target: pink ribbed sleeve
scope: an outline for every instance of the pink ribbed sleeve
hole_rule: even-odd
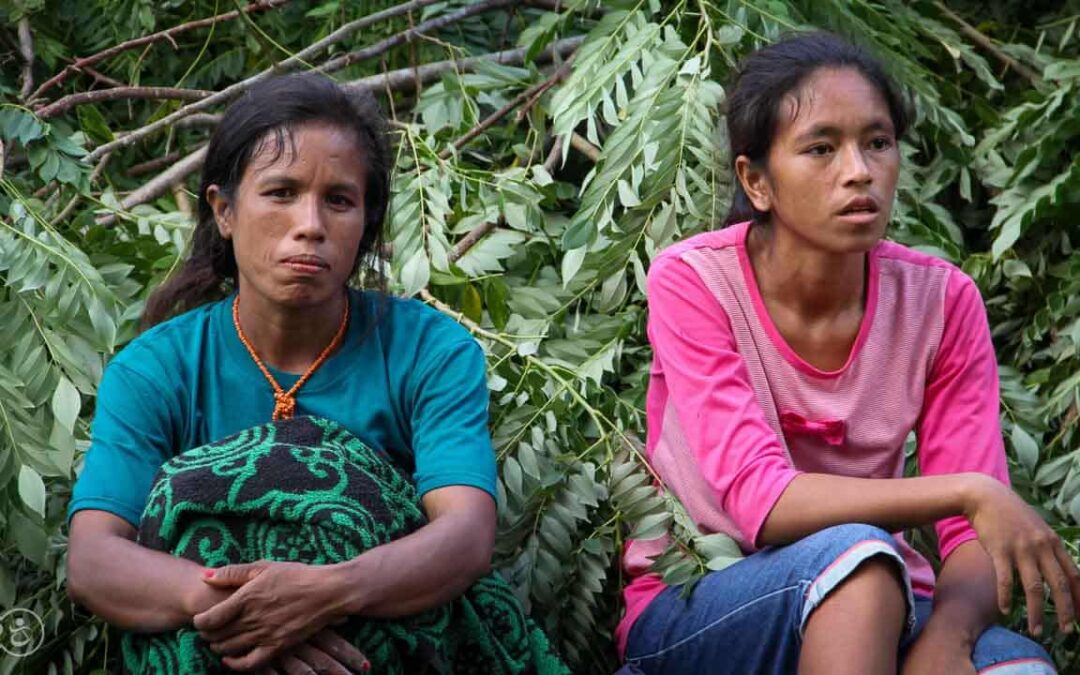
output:
[[[944,326],[941,344],[933,362],[917,429],[919,467],[922,475],[979,472],[993,476],[1007,485],[1009,481],[999,417],[999,384],[996,359],[990,335],[985,309],[977,287],[968,276],[957,270],[952,270],[947,284],[944,306]],[[976,534],[965,517],[951,517],[936,523],[940,554],[942,561],[960,544],[976,538]]]
[[[658,257],[648,273],[648,335],[654,351],[654,363],[649,392],[650,411],[666,407],[652,405],[663,401],[674,408],[681,430],[704,479],[745,540],[752,543],[781,493],[799,472],[793,468],[778,437],[765,418],[736,345],[728,316],[691,267],[674,255]],[[661,420],[649,418],[650,437],[661,429]]]

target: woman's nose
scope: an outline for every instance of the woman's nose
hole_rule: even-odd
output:
[[[308,195],[298,201],[298,207],[294,213],[294,221],[292,229],[294,236],[298,238],[305,238],[322,240],[326,236],[325,217],[320,200],[313,195]]]

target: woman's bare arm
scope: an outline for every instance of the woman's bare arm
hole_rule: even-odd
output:
[[[193,615],[210,607],[231,595],[231,591],[212,588],[201,582],[203,567],[191,561],[146,548],[136,543],[136,529],[123,518],[101,510],[81,510],[72,519],[69,544],[67,582],[70,597],[111,624],[123,629],[138,632],[157,632],[176,629],[191,623]]]

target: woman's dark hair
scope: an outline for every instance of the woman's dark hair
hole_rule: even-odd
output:
[[[878,90],[887,104],[897,139],[901,138],[911,124],[911,100],[888,74],[880,61],[864,49],[828,32],[794,33],[747,56],[738,66],[728,93],[726,119],[730,150],[730,165],[734,176],[734,161],[743,154],[757,167],[764,167],[777,130],[777,123],[784,98],[794,93],[816,71],[823,68],[850,68],[856,70]],[[734,177],[734,193],[725,225],[750,220],[756,225],[769,223],[769,213],[755,210],[738,180]]]
[[[366,169],[364,230],[353,269],[354,275],[364,261],[374,262],[381,249],[390,195],[391,156],[384,119],[372,95],[365,90],[343,88],[324,76],[313,74],[298,74],[268,79],[256,84],[228,108],[212,136],[207,150],[198,197],[198,219],[192,239],[190,254],[178,272],[152,293],[147,302],[142,319],[143,328],[148,328],[176,314],[224,297],[236,286],[237,268],[231,241],[221,237],[207,195],[208,186],[216,184],[229,201],[233,199],[250,160],[264,142],[272,142],[275,160],[293,140],[290,132],[300,125],[313,122],[325,123],[354,132]],[[385,287],[380,265],[370,265],[375,287],[381,290]]]

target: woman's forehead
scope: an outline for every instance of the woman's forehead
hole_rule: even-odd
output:
[[[888,105],[881,91],[861,73],[853,68],[823,68],[813,73],[794,91],[783,98],[777,115],[778,135],[802,135],[808,128],[825,127],[847,130],[854,128],[858,130],[883,127],[892,128],[892,121]]]
[[[267,132],[255,145],[247,170],[252,173],[261,173],[270,169],[284,169],[295,165],[298,160],[303,163],[316,160],[322,163],[352,164],[362,173],[364,169],[363,150],[355,131],[328,123],[315,121],[293,126],[281,127]]]

